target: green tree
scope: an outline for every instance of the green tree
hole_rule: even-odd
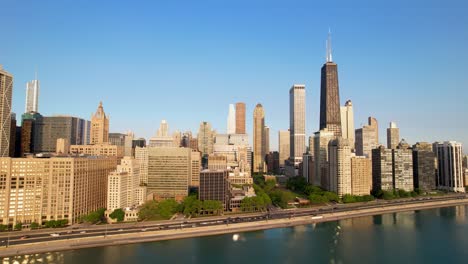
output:
[[[393,192],[387,191],[383,191],[383,193],[382,198],[386,200],[391,200],[396,198],[396,197]]]
[[[317,194],[311,194],[309,197],[310,202],[314,204],[320,204],[328,202],[328,199],[324,196]]]
[[[325,197],[327,201],[339,202],[339,198],[337,194],[333,192],[324,192],[323,196]]]
[[[125,216],[125,212],[120,208],[116,209],[108,216],[112,219],[117,220],[117,222],[121,222],[124,221]]]
[[[141,207],[138,214],[139,218],[139,220],[159,220],[160,218],[159,214],[158,213],[158,202],[156,201],[151,200],[144,203]]]
[[[84,216],[83,219],[86,222],[93,224],[95,224],[103,221],[104,218],[105,208],[101,208],[97,210],[92,212],[87,215]]]
[[[15,230],[22,230],[22,224],[23,223],[19,222],[15,224],[14,229]]]
[[[36,222],[32,222],[30,225],[31,230],[32,229],[36,229],[39,228],[39,224]]]
[[[192,195],[185,197],[180,207],[179,212],[181,212],[186,216],[198,216],[202,208],[202,202],[197,199],[197,196],[193,195]]]
[[[346,194],[344,195],[343,195],[342,199],[343,203],[352,203],[356,202],[356,197],[354,195]]]
[[[157,208],[157,212],[161,217],[165,219],[169,219],[176,213],[177,213],[178,206],[179,204],[173,199],[167,199],[158,203]]]
[[[303,193],[305,189],[305,188],[308,184],[305,178],[301,176],[295,176],[297,177],[292,177],[287,180],[286,187],[287,188],[293,191]]]
[[[4,231],[8,230],[8,225],[6,225],[0,224],[0,231]]]
[[[202,205],[204,213],[213,214],[219,215],[223,210],[224,209],[222,204],[220,201],[212,200],[205,200]]]

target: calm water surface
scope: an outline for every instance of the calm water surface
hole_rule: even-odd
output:
[[[240,233],[236,242],[233,234],[198,238],[87,249],[15,257],[3,260],[4,263],[65,263],[69,264],[114,263],[394,263],[468,263],[468,206],[446,208],[372,216],[319,224],[245,233]]]

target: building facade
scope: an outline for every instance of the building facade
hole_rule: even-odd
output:
[[[413,147],[413,168],[414,184],[414,188],[422,191],[423,192],[428,192],[436,189],[436,167],[437,161],[435,153],[433,152],[432,145],[426,142],[417,142]]]
[[[10,142],[11,124],[12,95],[13,87],[13,76],[9,73],[5,71],[0,64],[0,157],[9,157],[9,151],[10,143],[14,144]]]
[[[225,210],[227,209],[228,202],[229,198],[229,191],[228,170],[204,170],[200,172],[200,175],[199,200],[203,201],[206,200],[212,200],[221,201]]]
[[[246,108],[245,103],[241,102],[237,102],[239,103],[236,103],[235,116],[236,114],[236,123],[235,128],[236,134],[246,134],[245,121],[246,112]]]
[[[351,150],[352,148],[350,142],[346,139],[342,138],[338,138],[329,142],[329,165],[330,175],[328,189],[330,191],[337,193],[339,197],[343,197],[343,195],[348,194],[352,194],[351,154]]]
[[[353,106],[351,100],[347,100],[345,104],[345,105],[340,108],[341,112],[341,119],[342,137],[348,140],[354,150],[355,146],[355,134],[354,117]]]
[[[109,141],[109,117],[104,113],[102,102],[100,102],[96,112],[91,118],[91,135],[90,144],[101,144],[108,143]]]
[[[462,150],[462,144],[458,142],[452,141],[448,141],[440,143],[438,142],[434,143],[433,148],[435,151],[438,162],[437,168],[437,172],[436,185],[438,189],[451,191],[456,192],[465,192],[465,186],[463,173],[462,158],[463,153]]]
[[[206,122],[202,122],[200,125],[197,137],[198,149],[202,154],[203,155],[208,155],[213,153],[213,151],[214,139],[216,135],[216,131],[212,130],[210,123]]]
[[[290,153],[290,134],[289,130],[280,130],[278,133],[278,137],[279,157],[279,164],[280,168],[284,168],[285,164],[285,161],[289,159]]]
[[[39,87],[40,85],[39,80],[36,79],[31,81],[27,82],[26,87],[26,96],[25,109],[25,113],[28,113],[33,112],[38,113],[38,107]]]
[[[372,121],[372,125],[366,125],[360,128],[355,131],[355,140],[356,156],[365,156],[371,159],[372,150],[379,146],[375,123],[377,121]],[[376,120],[370,116],[368,121]]]
[[[253,151],[254,151],[253,170],[255,172],[266,172],[265,163],[265,154],[266,156],[265,147],[265,113],[263,108],[261,104],[257,104],[254,110],[253,119]]]
[[[365,195],[369,195],[372,189],[372,164],[371,159],[361,156],[352,156],[351,159],[351,179],[352,177],[351,185],[351,189],[352,195],[358,195],[360,196]]]
[[[375,191],[381,190],[386,191],[394,191],[393,178],[393,154],[391,149],[388,149],[382,146],[372,150],[372,189]]]
[[[389,124],[389,128],[387,128],[387,148],[392,149],[396,149],[400,141],[399,129],[394,121]]]
[[[325,189],[329,189],[329,156],[328,152],[329,148],[328,149],[329,142],[335,139],[335,134],[326,128],[314,134],[314,165],[315,169],[313,185],[320,186]]]
[[[305,111],[306,107],[305,94],[305,85],[293,85],[289,91],[289,95],[290,103],[289,101],[290,111],[290,158],[292,163],[293,161],[295,166],[298,166],[302,159],[303,154],[306,153],[306,139],[305,131],[306,121]]]

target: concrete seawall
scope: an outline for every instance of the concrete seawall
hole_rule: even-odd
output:
[[[15,245],[8,248],[4,248],[0,249],[0,257],[7,257],[19,255],[71,250],[86,248],[148,242],[187,238],[253,231],[302,225],[359,217],[377,215],[397,212],[429,209],[433,208],[448,207],[468,204],[468,199],[456,199],[444,201],[432,201],[419,204],[381,206],[381,208],[363,209],[344,212],[322,214],[320,219],[313,219],[309,216],[294,217],[290,219],[281,219],[244,223],[238,223],[226,225],[190,228],[174,230],[165,230],[150,232],[127,234],[121,234],[87,238],[72,239],[59,241],[33,243],[24,245]]]

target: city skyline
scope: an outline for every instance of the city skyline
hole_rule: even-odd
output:
[[[325,60],[325,39],[329,26],[333,35],[334,60],[340,65],[340,105],[350,98],[354,103],[356,129],[364,124],[368,116],[376,116],[382,132],[390,121],[399,123],[401,137],[410,143],[452,140],[468,143],[467,125],[456,118],[458,110],[463,109],[467,94],[462,77],[467,67],[461,63],[467,55],[462,48],[467,42],[467,35],[455,20],[466,20],[454,4],[435,12],[438,6],[433,4],[417,10],[403,9],[394,11],[393,18],[367,18],[384,24],[362,26],[364,19],[360,19],[347,7],[337,8],[331,17],[336,18],[331,25],[320,23],[313,26],[315,19],[323,18],[322,12],[334,9],[321,7],[306,16],[300,24],[283,20],[277,22],[272,21],[282,5],[272,4],[260,15],[273,25],[255,26],[242,35],[246,23],[231,24],[225,19],[220,20],[221,26],[233,29],[233,34],[229,35],[207,26],[212,20],[228,12],[230,19],[237,22],[241,18],[239,11],[231,12],[215,5],[221,12],[194,25],[196,32],[203,33],[200,39],[192,34],[185,35],[189,40],[188,44],[169,48],[167,44],[176,43],[180,36],[175,32],[182,24],[170,25],[165,29],[156,26],[158,34],[147,38],[153,28],[143,27],[140,19],[133,25],[142,25],[141,33],[134,33],[123,27],[123,32],[137,38],[135,42],[125,41],[108,51],[103,38],[98,36],[99,28],[88,33],[95,38],[80,48],[65,40],[69,29],[48,25],[47,34],[55,37],[58,43],[41,40],[37,46],[22,46],[0,43],[0,64],[14,76],[13,110],[19,117],[24,109],[26,82],[32,79],[37,64],[41,84],[40,113],[46,116],[57,114],[89,118],[91,110],[101,99],[112,117],[110,132],[134,131],[137,136],[149,139],[156,131],[161,120],[165,118],[174,130],[196,132],[199,123],[206,120],[219,132],[224,132],[228,104],[241,101],[246,103],[246,131],[252,131],[252,112],[257,101],[263,105],[267,116],[271,135],[288,128],[288,105],[287,92],[292,83],[306,83],[306,136],[318,131],[318,121],[320,84],[319,69]],[[22,42],[23,35],[29,37],[28,32],[51,22],[52,18],[46,19],[30,29],[24,28],[36,15],[26,18],[17,15],[20,11],[45,8],[39,6],[19,7],[12,3],[6,3],[7,14],[21,35],[12,31],[12,44]],[[188,101],[177,93],[164,100],[158,100],[157,93],[163,93],[170,83],[183,94],[195,89],[210,102],[199,108],[194,116],[192,106],[184,106]],[[157,74],[161,63],[168,62],[169,57],[159,54],[167,51],[171,54],[185,49],[183,58],[176,56],[163,73],[173,72],[167,76]],[[129,86],[136,95],[132,102],[117,94]],[[376,5],[366,8],[358,5],[356,13],[369,13],[373,10],[382,11],[385,7]],[[394,26],[387,24],[411,12],[417,18],[412,21],[405,20]],[[65,21],[70,30],[83,28],[74,24],[79,17],[72,16]],[[282,40],[288,30],[300,43],[286,43]],[[167,35],[172,36],[165,45],[159,46],[154,40]],[[140,53],[127,52],[125,48],[141,45],[145,46]],[[218,69],[207,66],[220,58],[227,58]],[[75,78],[73,72],[81,72],[89,77],[85,81]],[[151,59],[162,58],[158,64],[141,57],[149,52]],[[271,137],[271,150],[277,150],[277,137]],[[77,90],[72,103],[62,98]],[[74,4],[78,13],[83,12],[87,4]],[[303,3],[289,8],[297,11],[309,5]],[[257,33],[252,43],[246,41],[246,35]],[[379,143],[385,144],[385,133],[379,133]],[[120,53],[124,55],[122,60],[108,59]],[[221,84],[222,98],[213,90]],[[224,40],[238,40],[239,48]],[[253,21],[255,15],[247,12],[247,21]],[[441,111],[433,112],[433,105],[436,101]],[[160,7],[157,11],[175,8],[169,5]],[[175,15],[187,13],[188,5]],[[75,37],[83,36],[84,32],[77,29]],[[225,52],[231,51],[240,58],[238,60]],[[110,30],[110,40],[115,40],[115,32]],[[260,10],[261,5],[253,4],[252,10]],[[451,35],[453,41],[447,44],[446,35]],[[252,67],[249,57],[258,58]],[[265,46],[267,39],[278,42]],[[451,65],[450,72],[444,69],[443,65]],[[74,48],[83,58],[78,58],[73,52]],[[189,55],[193,51],[200,51],[201,55]],[[145,13],[142,17],[156,23]],[[87,57],[90,68],[83,67]],[[351,17],[357,20],[345,26]],[[138,60],[131,59],[128,55],[137,55]],[[111,7],[117,14],[124,11]],[[252,75],[253,67],[261,69]],[[177,80],[181,76],[187,77],[186,81]],[[188,19],[195,19],[199,16],[192,14]],[[200,71],[193,71],[197,65],[201,66]],[[257,55],[262,46],[267,49]],[[425,65],[429,58],[434,64]],[[58,59],[64,55],[71,60]],[[65,11],[69,7],[57,5]],[[386,43],[394,35],[399,37]],[[108,17],[114,23],[117,17]],[[209,43],[214,39],[217,47]],[[233,7],[243,7],[241,2]],[[91,61],[89,56],[99,56]],[[121,72],[125,72],[128,77],[122,77]],[[437,22],[438,27],[430,27]],[[150,102],[153,97],[157,103]],[[128,107],[122,108],[122,102]]]

